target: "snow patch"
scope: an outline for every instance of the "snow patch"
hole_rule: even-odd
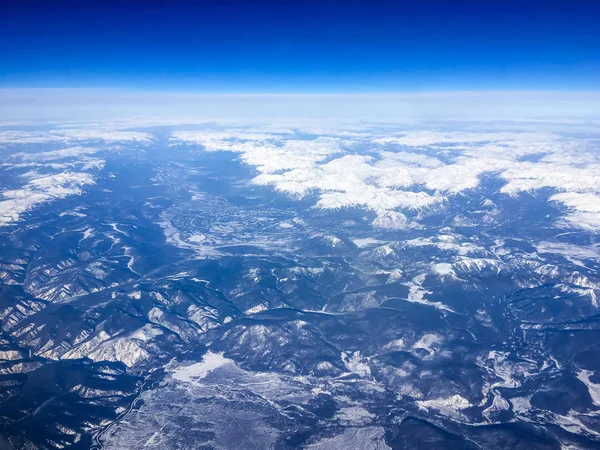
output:
[[[204,378],[214,370],[229,364],[236,364],[233,360],[224,357],[222,353],[215,353],[208,351],[203,357],[201,362],[188,366],[179,368],[174,371],[171,376],[175,379],[182,382],[191,383]]]

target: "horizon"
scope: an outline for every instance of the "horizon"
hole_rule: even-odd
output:
[[[271,92],[278,93],[368,93],[446,91],[535,90],[597,90],[600,60],[595,42],[600,41],[600,31],[595,23],[600,5],[583,0],[550,2],[528,1],[478,2],[467,0],[448,2],[429,0],[420,2],[362,1],[352,0],[341,3],[331,0],[281,3],[269,0],[246,2],[229,0],[218,2],[90,2],[59,1],[49,5],[39,1],[7,3],[0,21],[0,87],[7,88],[109,88],[141,90],[255,93]]]
[[[418,120],[422,119],[489,120],[554,119],[561,118],[594,120],[600,118],[600,91],[518,91],[512,90],[476,91],[357,93],[227,93],[183,91],[139,90],[107,88],[0,88],[0,120],[81,120],[84,116],[91,120],[142,117],[167,118],[171,120],[215,119],[226,120],[282,118],[311,119],[324,118],[377,120]]]

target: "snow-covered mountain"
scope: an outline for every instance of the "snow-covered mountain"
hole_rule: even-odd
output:
[[[136,124],[117,122],[5,127],[0,132],[0,440],[8,448],[271,448],[276,449],[399,448],[598,448],[600,444],[600,240],[600,153],[596,134],[548,132],[555,124],[513,123],[508,131],[494,123],[402,125],[378,123],[297,124]]]

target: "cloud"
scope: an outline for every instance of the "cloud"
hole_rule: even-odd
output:
[[[570,260],[574,260],[577,264],[581,265],[580,260],[591,259],[593,260],[600,259],[600,248],[596,245],[582,246],[561,242],[555,242],[543,241],[535,244],[536,250],[540,253],[557,253],[561,254]]]
[[[259,174],[251,181],[259,185],[273,186],[276,190],[296,198],[302,198],[314,191],[320,195],[315,207],[323,209],[336,209],[350,207],[359,207],[374,211],[379,216],[373,225],[389,228],[406,225],[406,218],[398,212],[393,211],[398,208],[413,209],[424,208],[442,202],[442,198],[432,196],[424,192],[412,192],[393,189],[377,182],[377,177],[386,174],[385,170],[376,165],[373,157],[356,154],[347,154],[342,147],[344,141],[338,138],[321,137],[311,140],[284,139],[270,135],[268,142],[262,135],[259,139],[255,135],[235,134],[227,136],[220,132],[218,139],[214,139],[214,134],[208,133],[204,136],[200,133],[175,133],[172,139],[178,142],[202,144],[209,151],[230,151],[240,153],[240,159],[246,164],[255,168]]]
[[[360,208],[375,212],[374,226],[387,228],[408,226],[406,211],[425,211],[452,201],[453,196],[478,187],[484,174],[492,174],[505,181],[500,192],[512,196],[548,188],[561,192],[548,199],[566,205],[572,212],[564,218],[569,224],[586,228],[600,227],[600,198],[593,193],[600,193],[600,163],[595,145],[589,145],[591,141],[538,132],[499,132],[412,130],[385,136],[384,132],[359,134],[351,138],[346,135],[322,137],[306,140],[287,135],[220,131],[216,132],[178,132],[173,134],[171,142],[202,145],[206,151],[229,151],[239,153],[239,159],[259,172],[251,182],[260,185],[269,186],[292,197],[301,198],[314,193],[319,197],[314,206],[323,209]]]
[[[51,161],[77,157],[85,155],[90,155],[95,153],[99,150],[94,147],[87,147],[79,146],[77,147],[71,147],[63,149],[42,152],[28,153],[22,152],[10,154],[10,159],[19,159],[23,161],[38,161],[42,162],[47,161]]]
[[[590,230],[600,230],[600,196],[596,194],[588,192],[583,193],[575,192],[565,192],[550,196],[549,200],[561,203],[568,207],[572,211],[564,217],[565,221],[574,226]]]
[[[358,208],[375,213],[374,226],[388,228],[412,226],[409,212],[415,211],[422,215],[451,203],[456,195],[478,188],[484,175],[489,175],[503,181],[500,193],[515,197],[524,192],[550,190],[555,194],[548,199],[563,205],[570,211],[563,218],[563,224],[590,229],[600,228],[600,213],[595,209],[600,195],[600,140],[579,138],[543,131],[494,129],[494,123],[464,123],[459,130],[448,131],[448,125],[435,127],[433,122],[425,126],[416,123],[401,126],[383,121],[363,122],[312,118],[298,121],[284,120],[235,124],[229,127],[223,123],[195,125],[193,129],[180,125],[170,138],[170,146],[186,145],[197,146],[208,152],[225,151],[237,153],[240,161],[256,170],[252,183],[270,187],[293,198],[317,197],[313,207],[323,209]],[[77,123],[61,123],[53,128],[0,131],[0,143],[13,144],[52,143],[77,145],[34,153],[19,152],[11,155],[1,167],[37,170],[43,166],[46,172],[70,170],[86,174],[104,163],[91,155],[112,145],[144,145],[155,140],[151,133],[131,130],[131,120],[120,123],[112,118],[109,122]],[[234,104],[242,100],[256,104],[261,97],[270,100],[308,101],[306,96],[229,96],[224,99]],[[350,105],[356,96],[309,96],[313,103],[326,97]],[[434,94],[414,95],[395,98],[421,98],[431,100]],[[365,102],[379,102],[380,97],[359,97]],[[444,98],[460,99],[460,95],[444,94]],[[468,98],[481,100],[480,95],[464,95]],[[159,119],[148,119],[150,123],[160,123]],[[11,210],[21,211],[23,207],[13,206]]]
[[[83,191],[83,186],[94,184],[94,177],[89,173],[61,172],[63,173],[48,175],[42,175],[30,179],[28,183],[18,189],[8,190],[3,191],[0,195],[0,226],[4,226],[13,224],[19,221],[23,213],[41,204],[73,195],[80,195]]]
[[[92,156],[100,150],[96,147],[78,146],[42,152],[19,152],[10,154],[5,163],[0,164],[0,168],[13,175],[13,183],[20,186],[10,189],[0,191],[0,227],[14,224],[20,221],[24,213],[45,203],[75,195],[82,195],[85,187],[95,184],[95,174],[104,167],[105,160]],[[23,173],[23,169],[29,170]]]
[[[32,144],[49,143],[91,142],[100,141],[106,144],[110,144],[122,142],[131,142],[148,143],[153,139],[151,135],[145,132],[129,131],[123,131],[107,129],[72,128],[74,129],[56,129],[48,131],[18,131],[12,130],[0,131],[0,144]]]

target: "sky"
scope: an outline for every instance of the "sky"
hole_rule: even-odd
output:
[[[182,2],[88,0],[75,2],[0,0],[0,88],[111,88],[152,91],[190,91],[202,93],[354,93],[503,90],[523,90],[598,91],[600,79],[600,2],[589,0],[493,0],[346,1],[336,0],[307,1],[226,0]]]

